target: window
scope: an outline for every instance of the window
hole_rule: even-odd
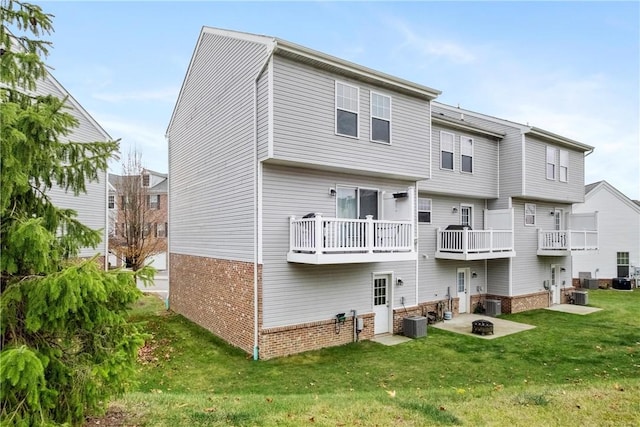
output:
[[[629,252],[617,252],[617,277],[629,277]]]
[[[336,134],[349,136],[357,138],[358,134],[359,94],[359,88],[338,82],[336,82],[336,96],[335,100],[336,106]]]
[[[115,195],[109,195],[108,198],[108,208],[110,209],[114,209],[115,207]]]
[[[418,200],[418,221],[422,223],[431,223],[432,205],[432,199],[419,197]]]
[[[391,121],[391,97],[371,92],[371,137],[372,141],[390,143]]]
[[[378,190],[372,189],[341,187],[337,187],[337,214],[338,218],[364,219],[369,215],[373,216],[373,219],[378,219]]]
[[[472,226],[473,219],[472,214],[472,206],[461,206],[460,213],[461,211],[461,217],[460,215],[461,221],[461,225],[466,226]]]
[[[546,147],[546,178],[550,180],[556,180],[556,165],[557,149],[553,147]]]
[[[524,211],[525,225],[535,225],[536,223],[536,205],[527,203],[526,205],[525,203]]]
[[[143,174],[142,177],[142,186],[145,187],[149,187],[150,185],[150,175],[148,174]]]
[[[444,169],[453,170],[454,168],[453,162],[454,154],[454,134],[442,131],[441,131],[440,135],[441,155],[441,168]]]
[[[147,205],[149,209],[159,209],[160,207],[160,195],[147,195]]]
[[[472,138],[460,136],[460,140],[461,160],[461,171],[466,172],[473,173],[473,145],[474,141]]]
[[[157,223],[156,226],[156,237],[161,238],[162,238],[166,237],[166,233],[167,225],[166,223]]]
[[[568,165],[569,161],[568,156],[568,151],[563,150],[559,150],[559,180],[562,182],[567,182],[568,174]]]

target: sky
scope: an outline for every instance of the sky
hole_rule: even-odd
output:
[[[54,16],[53,48],[47,60],[55,77],[114,139],[120,138],[123,157],[133,149],[141,153],[144,167],[167,173],[166,129],[202,26],[206,26],[274,36],[442,91],[437,101],[548,130],[595,147],[595,151],[586,157],[585,184],[605,180],[629,197],[640,200],[640,2],[577,2],[573,1],[503,2],[476,1],[350,2],[326,1],[290,2],[162,2],[66,2],[30,0]],[[121,173],[121,165],[113,163],[112,172]]]

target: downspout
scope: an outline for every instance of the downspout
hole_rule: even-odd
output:
[[[525,196],[526,194],[526,145],[525,143],[526,137],[524,133],[521,134],[522,140],[521,144],[522,154],[522,172],[521,179],[522,191],[522,195]]]
[[[418,184],[416,181],[414,200],[412,208],[413,215],[413,219],[415,231],[415,240],[414,247],[416,252],[415,271],[415,297],[416,305],[419,305],[419,263],[420,259],[419,250],[419,223],[417,220],[418,212],[417,214],[418,193]]]
[[[259,289],[258,282],[259,252],[259,205],[260,201],[259,194],[260,189],[258,183],[259,176],[258,153],[258,82],[271,60],[274,52],[277,46],[277,42],[274,39],[271,45],[267,47],[267,56],[263,64],[260,68],[254,80],[254,142],[253,147],[254,177],[253,181],[254,187],[254,207],[253,212],[254,218],[254,249],[253,272],[254,314],[254,333],[253,360],[259,360],[259,298],[258,293]]]
[[[170,307],[171,279],[171,250],[170,252],[171,244],[170,245],[172,233],[170,231],[171,219],[170,221],[171,214],[170,200],[172,175],[170,172],[171,168],[170,164],[171,154],[171,150],[170,139],[167,132],[165,136],[168,148],[167,155],[168,172],[167,177],[167,197],[166,201],[167,205],[167,225],[165,230],[167,243],[166,252],[166,266],[168,286],[167,296],[165,300],[165,307],[168,311]]]

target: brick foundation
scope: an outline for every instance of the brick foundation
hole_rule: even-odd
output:
[[[337,325],[335,319],[326,320],[288,326],[263,329],[260,333],[260,359],[264,360],[328,347],[346,344],[354,341],[353,330],[353,316],[347,316],[345,322]],[[357,316],[363,319],[364,328],[358,336],[358,340],[368,340],[373,338],[374,324],[374,313],[369,313]]]
[[[170,258],[170,308],[174,311],[205,328],[221,338],[249,353],[253,353],[254,337],[254,282],[253,263],[176,254],[171,253]],[[258,271],[259,289],[261,285],[261,266]]]

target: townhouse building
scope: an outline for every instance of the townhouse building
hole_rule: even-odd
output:
[[[573,252],[597,248],[597,225],[593,215],[574,216],[571,205],[582,200],[584,181],[584,155],[593,148],[546,131],[434,102],[440,91],[392,76],[277,38],[203,27],[166,133],[169,145],[169,268],[171,308],[258,358],[265,359],[401,331],[403,317],[445,309],[455,314],[470,312],[487,299],[500,302],[503,312],[515,312],[561,302],[565,291],[571,288],[570,258]]]

